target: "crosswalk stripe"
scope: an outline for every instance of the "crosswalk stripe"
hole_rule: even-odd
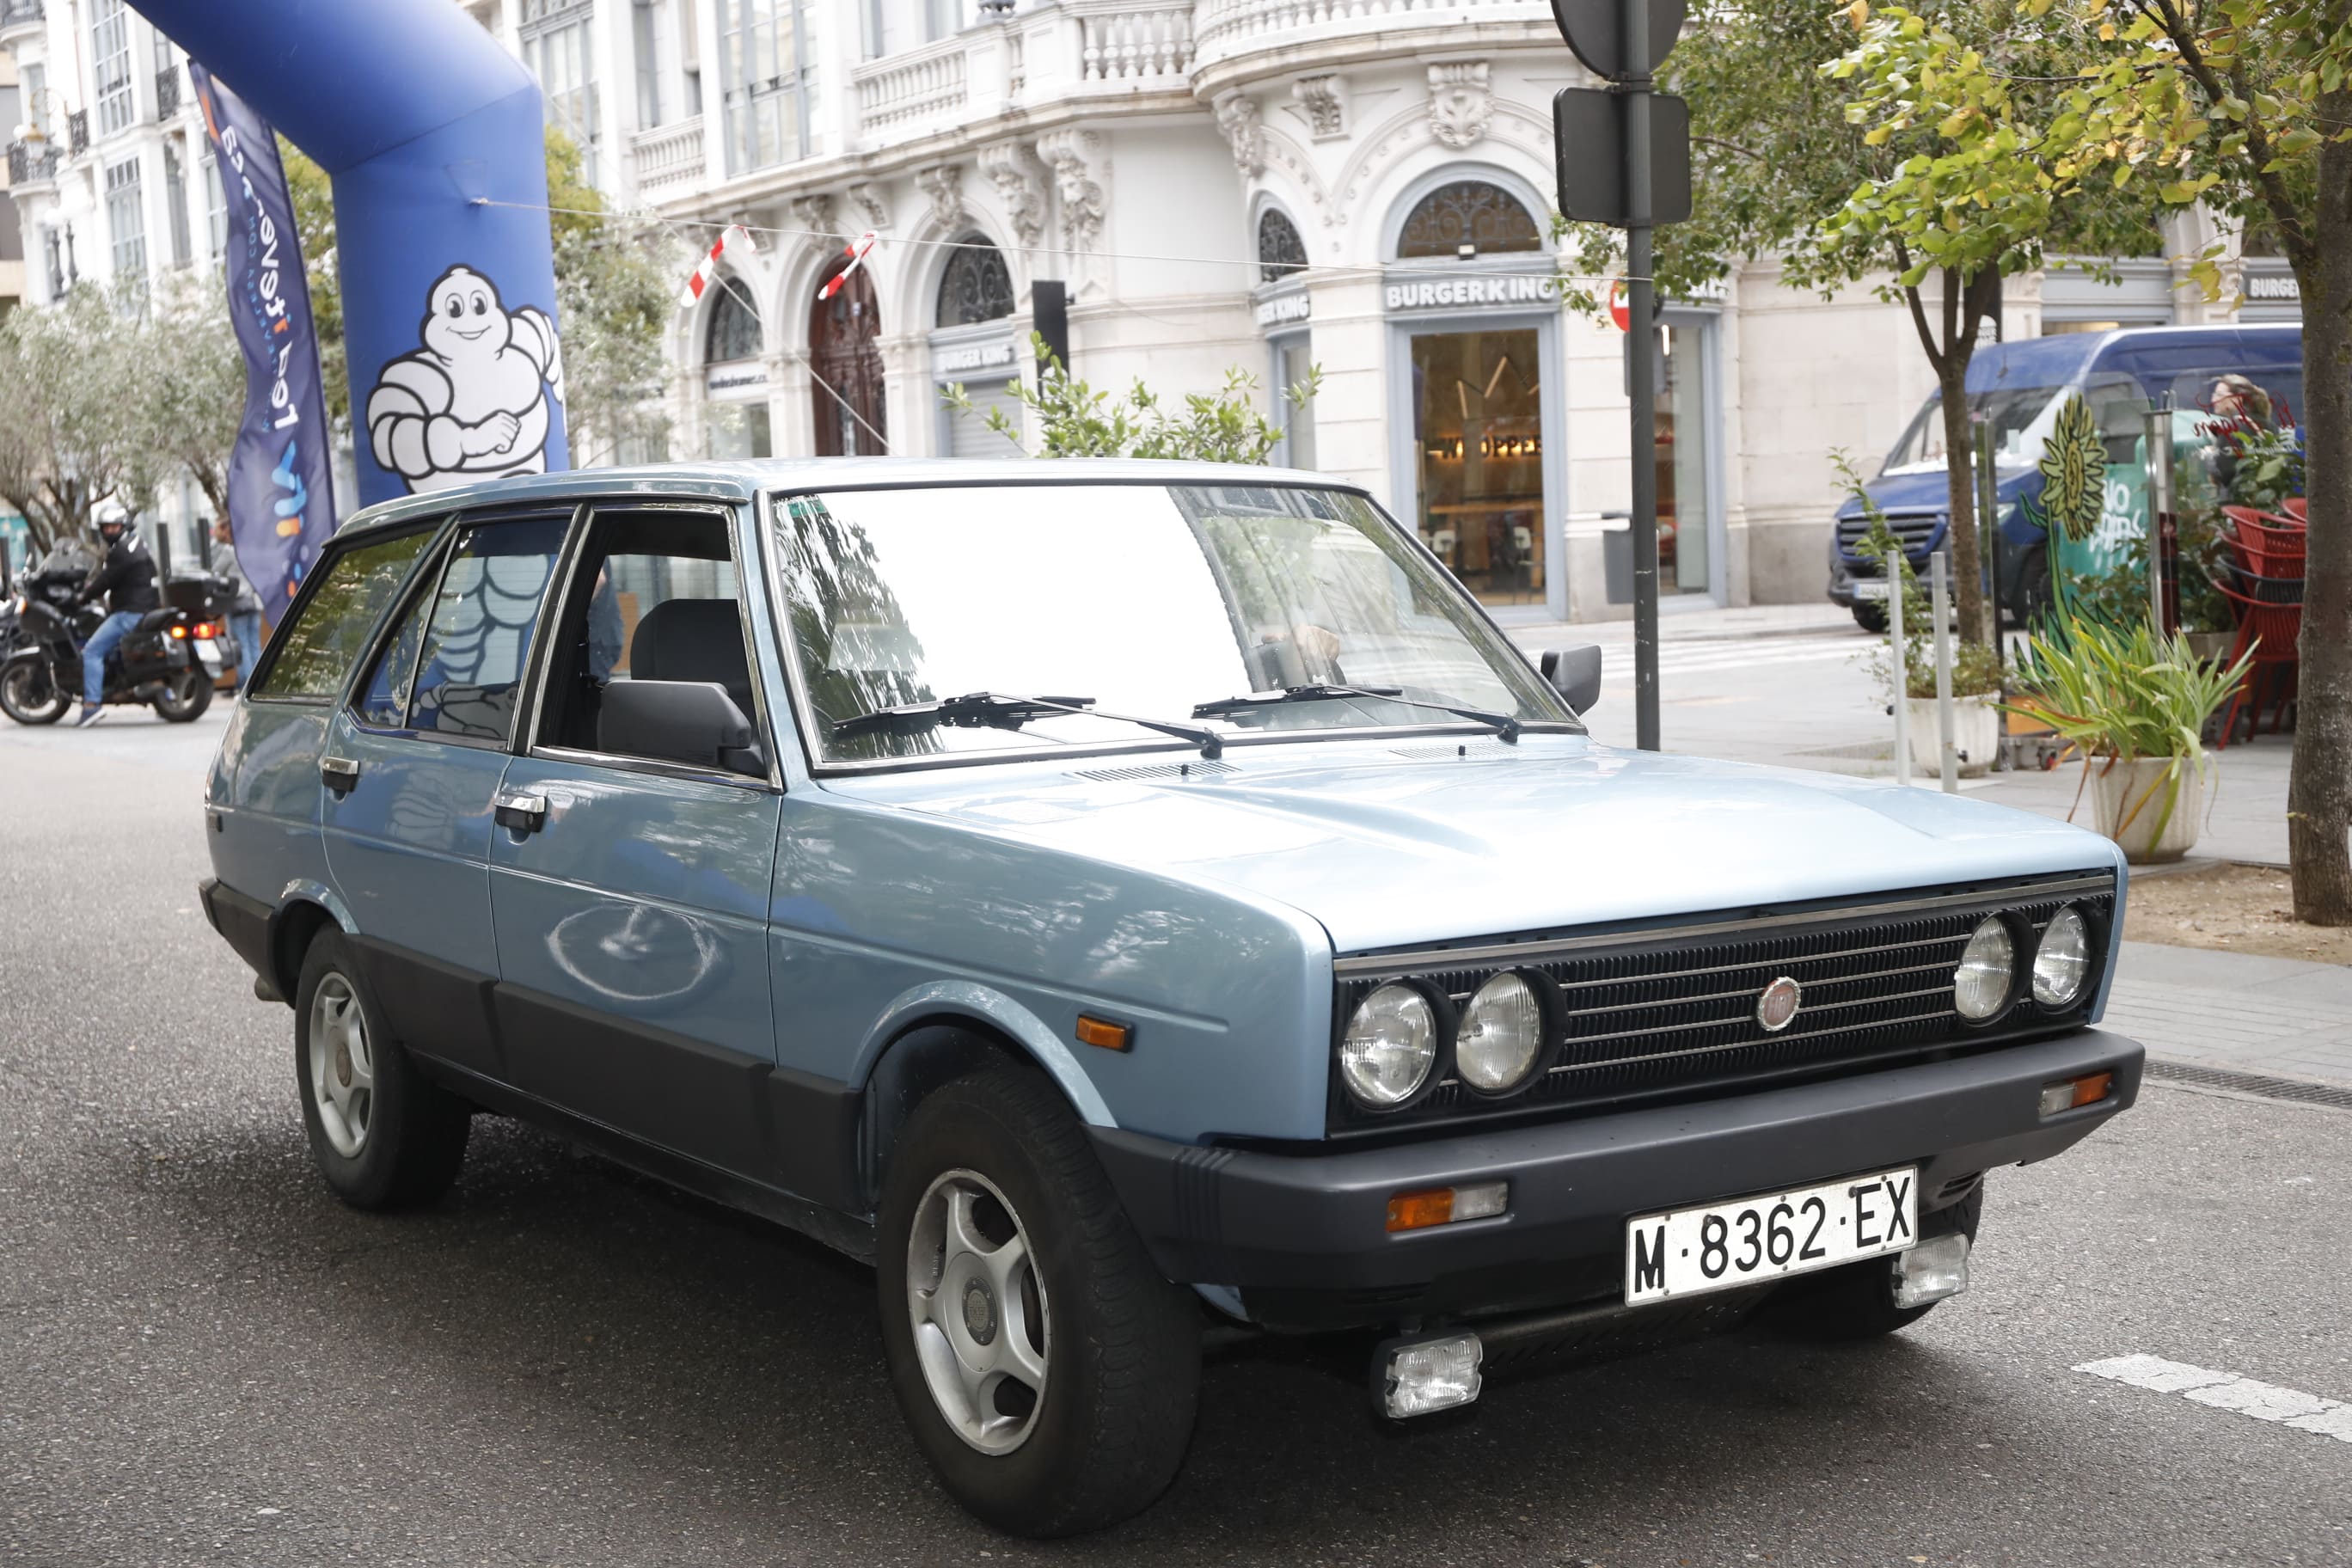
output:
[[[2153,1392],[2176,1394],[2201,1405],[2352,1444],[2352,1405],[2296,1390],[2142,1353],[2079,1364],[2072,1370]]]

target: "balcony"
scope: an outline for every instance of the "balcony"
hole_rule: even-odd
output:
[[[14,46],[23,37],[41,27],[45,21],[45,0],[0,0],[0,47]]]
[[[631,140],[632,162],[638,191],[648,195],[686,188],[699,183],[705,174],[706,163],[703,120],[698,116],[671,124],[635,133]]]
[[[33,187],[55,185],[59,158],[58,149],[45,139],[32,142],[17,141],[9,143],[7,151],[9,180],[12,191],[22,192]]]
[[[1200,84],[1205,95],[1223,89],[1237,73],[1228,68],[1243,57],[1280,50],[1293,54],[1286,68],[1297,68],[1297,51],[1313,47],[1336,54],[1360,55],[1366,50],[1410,55],[1424,47],[1425,40],[1397,37],[1407,30],[1447,28],[1484,24],[1535,24],[1558,47],[1557,26],[1546,0],[1198,0],[1195,21],[1196,64],[1203,75],[1223,79]]]
[[[899,140],[904,132],[961,119],[969,100],[970,53],[965,37],[954,37],[862,67],[853,73],[861,142]]]
[[[182,103],[181,73],[176,65],[157,70],[155,79],[156,118],[165,121],[177,112]]]
[[[73,110],[68,115],[69,153],[77,156],[87,151],[90,144],[89,118],[88,110]]]

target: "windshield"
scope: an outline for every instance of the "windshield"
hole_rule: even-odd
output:
[[[1105,483],[847,489],[782,500],[774,515],[779,570],[791,623],[790,647],[811,706],[819,759],[838,762],[1016,752],[1133,742],[1181,746],[1111,715],[1136,715],[1232,735],[1367,727],[1480,727],[1403,700],[1486,710],[1529,723],[1573,722],[1550,689],[1467,603],[1463,591],[1360,495],[1318,489]],[[887,727],[838,724],[883,709],[979,694],[1089,700],[1101,713],[1006,712]],[[1192,718],[1195,706],[1315,684],[1381,690]]]
[[[2022,467],[2037,460],[2064,388],[2013,387],[1969,397],[1971,410],[1990,416],[1996,461],[2005,467]],[[1888,456],[1881,472],[1885,475],[1942,469],[1947,466],[1947,447],[1939,394],[1932,394]]]

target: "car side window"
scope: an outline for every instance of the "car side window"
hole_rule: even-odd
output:
[[[382,650],[365,688],[353,708],[362,722],[379,729],[398,729],[404,726],[412,689],[418,666],[417,655],[426,618],[435,602],[429,581],[406,606]]]
[[[255,698],[327,701],[336,695],[387,605],[395,597],[433,534],[428,527],[335,552],[317,568],[318,579],[306,600],[277,635],[268,664],[255,684]]]
[[[709,765],[709,756],[667,756],[645,746],[635,733],[604,721],[605,692],[617,682],[649,681],[705,683],[721,686],[747,720],[757,717],[751,662],[742,629],[740,583],[726,517],[717,512],[656,510],[600,512],[593,518],[565,605],[564,622],[551,664],[542,743],[577,750]]]
[[[422,638],[405,728],[454,739],[503,742],[509,736],[541,606],[570,524],[568,516],[472,524],[459,534],[433,599]]]

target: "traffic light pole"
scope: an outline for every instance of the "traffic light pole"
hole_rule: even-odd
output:
[[[1645,751],[1660,750],[1659,603],[1655,430],[1656,353],[1653,238],[1652,76],[1645,66],[1618,79],[1613,89],[1624,96],[1625,194],[1627,249],[1628,384],[1631,400],[1631,500],[1633,565],[1636,745]],[[1650,0],[1622,0],[1622,31],[1629,64],[1641,65],[1650,33]]]

